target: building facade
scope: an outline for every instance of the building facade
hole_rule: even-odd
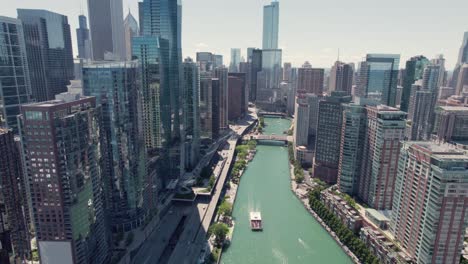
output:
[[[312,93],[318,96],[323,96],[324,78],[324,69],[308,67],[306,63],[303,67],[298,69],[298,74],[297,91],[304,91],[307,93]]]
[[[78,58],[83,59],[92,59],[91,46],[90,33],[87,24],[87,20],[86,16],[82,15],[81,15],[77,18],[79,18],[79,28],[76,29],[77,40],[78,54]]]
[[[333,91],[346,91],[348,95],[351,95],[352,91],[353,80],[354,74],[354,70],[351,64],[347,64],[339,61],[337,61],[333,66],[330,71],[328,91],[329,93]]]
[[[424,69],[429,62],[427,58],[421,55],[410,58],[406,63],[405,72],[403,78],[403,88],[400,107],[402,111],[408,112],[411,92],[411,87],[416,80],[422,79]]]
[[[279,23],[279,1],[274,1],[269,5],[264,6],[263,15],[263,40],[262,49],[278,49]]]
[[[184,77],[182,94],[183,98],[183,108],[184,106],[183,115],[184,113],[183,124],[184,141],[185,149],[185,157],[184,162],[185,166],[184,170],[190,170],[194,168],[199,161],[200,153],[200,120],[199,101],[200,79],[200,75],[198,65],[189,58],[183,62],[183,69]]]

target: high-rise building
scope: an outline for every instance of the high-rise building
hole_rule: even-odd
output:
[[[17,133],[17,116],[20,112],[20,105],[30,101],[31,89],[30,77],[25,43],[23,31],[23,27],[20,20],[12,18],[0,16],[0,28],[4,29],[0,31],[0,45],[5,52],[2,52],[0,56],[0,64],[1,68],[0,75],[0,127],[4,125],[12,129]]]
[[[231,51],[231,59],[229,68],[229,72],[239,72],[239,64],[241,61],[241,49],[237,48],[232,48]]]
[[[294,147],[304,146],[308,146],[309,124],[309,117],[310,111],[308,101],[305,93],[298,93],[296,100],[295,108],[294,125]]]
[[[409,109],[409,104],[411,92],[411,87],[416,80],[422,79],[424,69],[429,62],[427,58],[421,55],[420,56],[416,56],[409,59],[406,63],[405,73],[403,77],[403,88],[400,107],[401,110],[407,112]]]
[[[250,70],[251,71],[249,83],[250,90],[249,91],[249,101],[254,102],[256,101],[257,95],[257,91],[258,73],[261,72],[262,68],[262,61],[263,63],[262,56],[262,50],[258,49],[254,49],[252,52],[252,58]]]
[[[375,100],[378,103],[394,107],[396,102],[396,95],[399,66],[400,55],[392,54],[367,54],[366,61],[362,62],[360,66],[359,75],[357,86],[356,96],[363,97]]]
[[[229,100],[228,115],[229,121],[235,121],[242,116],[242,105],[244,100],[242,100],[243,96],[243,91],[245,88],[245,80],[239,76],[233,75],[233,73],[229,73],[228,79],[229,85],[228,84],[229,94],[228,96]]]
[[[219,104],[219,98],[220,80],[212,77],[212,74],[209,72],[200,72],[200,116],[201,136],[205,138],[213,140],[217,138],[219,133],[219,123],[220,125],[219,117],[220,113]]]
[[[279,1],[275,1],[268,5],[264,6],[263,17],[263,40],[262,49],[278,49],[278,43],[279,21]]]
[[[352,89],[354,72],[353,68],[351,64],[347,64],[339,61],[336,61],[332,68],[331,68],[329,80],[328,91],[329,93],[333,91],[346,91],[351,96]]]
[[[399,167],[395,187],[390,229],[401,247],[407,254],[413,258],[414,263],[443,263],[452,264],[459,263],[465,232],[467,217],[465,210],[468,202],[468,156],[448,145],[431,142],[417,142],[412,141],[403,143],[399,159]]]
[[[29,230],[29,210],[26,189],[25,175],[23,172],[21,153],[19,139],[15,139],[14,133],[10,130],[0,128],[0,154],[0,200],[5,208],[6,217],[1,222],[7,223],[8,228],[0,227],[0,234],[8,232],[15,259],[24,259],[31,257],[31,248]],[[2,248],[8,248],[8,244],[3,241]],[[0,241],[2,241],[1,235],[0,235]]]
[[[155,200],[147,200],[145,195],[151,193],[155,179],[148,179],[146,160],[146,151],[141,114],[142,113],[141,92],[138,85],[138,64],[135,60],[131,62],[96,62],[92,64],[85,65],[83,69],[83,93],[87,96],[95,96],[97,104],[101,106],[100,111],[103,119],[100,136],[102,145],[106,149],[101,155],[105,166],[103,180],[105,188],[107,202],[106,207],[109,211],[113,231],[127,231],[142,225],[149,213],[148,203]]]
[[[197,62],[199,66],[201,71],[212,71],[214,67],[214,54],[210,52],[197,52],[196,55],[196,62]]]
[[[126,55],[125,59],[127,60],[131,60],[132,58],[132,42],[133,37],[138,36],[140,32],[139,28],[138,23],[129,10],[129,12],[124,21],[125,47]]]
[[[100,166],[100,159],[102,154],[100,146],[100,126],[101,120],[100,111],[95,98],[64,93],[59,95],[55,100],[21,106],[21,114],[19,118],[24,158],[26,162],[26,174],[28,178],[33,220],[40,258],[42,263],[108,263],[110,249],[105,216],[103,176]]]
[[[213,57],[214,65],[215,69],[216,67],[220,67],[224,66],[223,60],[223,56],[221,55],[214,54]]]
[[[436,137],[438,141],[451,143],[458,142],[464,142],[468,141],[468,107],[454,106],[439,106],[436,112],[434,131]]]
[[[250,81],[248,80],[251,80],[251,62],[241,62],[239,66],[239,73],[244,74],[243,78],[245,78],[245,87],[243,91],[243,101],[245,106],[245,111],[247,111],[249,99],[250,89]]]
[[[466,63],[461,65],[458,73],[458,77],[456,85],[456,93],[457,95],[461,95],[464,92],[468,92],[468,63]]]
[[[229,129],[228,114],[229,105],[228,74],[228,69],[224,67],[220,67],[215,69],[214,74],[214,78],[217,78],[219,81],[219,100],[218,98],[219,107],[216,111],[219,112],[219,130],[225,130]]]
[[[184,161],[186,170],[190,170],[194,168],[199,160],[200,152],[200,121],[199,100],[200,80],[199,69],[196,63],[194,63],[191,58],[186,58],[183,64],[183,71],[184,75],[182,92],[183,102],[183,129],[185,149],[184,148],[185,156]]]
[[[343,121],[341,133],[341,142],[338,172],[338,185],[341,192],[351,195],[355,195],[358,193],[359,185],[359,181],[361,173],[361,167],[363,158],[363,149],[367,127],[366,112],[365,106],[358,103],[350,103],[343,106],[344,110],[343,115]]]
[[[290,81],[291,76],[292,64],[289,62],[285,62],[283,65],[283,79],[281,80],[288,82]]]
[[[309,139],[308,141],[308,145],[313,147],[315,143],[315,138],[317,134],[318,124],[319,107],[319,103],[321,99],[321,97],[317,96],[318,95],[308,93],[306,95],[309,106],[309,124],[308,135]]]
[[[140,74],[139,75],[139,84],[142,94],[142,119],[145,136],[146,147],[150,150],[162,148],[167,141],[167,137],[163,138],[162,113],[163,106],[161,100],[161,78],[160,60],[161,58],[159,42],[160,38],[153,36],[140,36],[133,38],[132,47],[133,59],[138,60]]]
[[[406,133],[406,139],[411,140],[428,140],[431,132],[430,128],[432,127],[430,123],[432,123],[431,117],[433,116],[434,109],[432,105],[434,95],[431,91],[422,89],[420,82],[416,82],[416,83],[412,85],[412,93],[410,105],[410,110],[408,113],[408,127]]]
[[[465,63],[468,63],[468,31],[466,32],[464,32],[464,34],[462,44],[460,48],[459,55],[457,63],[459,65],[461,65]]]
[[[331,93],[331,97],[325,97],[324,100],[319,102],[318,125],[315,147],[315,155],[313,172],[314,176],[328,183],[333,184],[337,182],[337,178],[339,162],[341,138],[341,133],[343,118],[343,104],[351,102],[351,96],[348,96],[346,92],[336,91]]]
[[[67,86],[73,78],[74,67],[73,60],[70,28],[67,17],[59,14],[43,10],[23,9],[18,9],[18,18],[23,22],[24,37],[26,45],[27,61],[29,68],[32,96],[37,102],[55,99],[55,95],[67,91]]]
[[[88,8],[91,36],[93,60],[97,61],[106,60],[123,60],[126,58],[125,43],[125,34],[123,18],[123,5],[122,0],[88,0]]]
[[[240,86],[240,90],[238,87],[238,89],[241,93],[239,98],[232,99],[234,100],[238,100],[240,101],[240,105],[241,115],[247,114],[248,110],[248,99],[247,78],[248,74],[243,72],[239,72],[241,73],[229,73],[229,77],[235,77],[241,80]],[[231,101],[230,92],[228,97],[229,101],[228,107],[230,107],[230,105],[229,105]],[[229,90],[230,88],[228,84]]]
[[[324,77],[324,69],[312,68],[309,63],[305,63],[302,68],[298,68],[298,74],[297,91],[303,91],[307,93],[312,93],[321,96],[323,95]]]
[[[216,78],[212,78],[211,92],[211,96],[212,95],[210,99],[211,103],[212,123],[211,129],[211,135],[212,139],[217,139],[219,136],[221,120],[220,116],[221,114],[220,108],[221,90],[223,85],[222,82],[223,80]],[[227,113],[227,108],[226,110],[226,115]]]
[[[83,59],[91,59],[92,56],[91,51],[91,46],[90,33],[87,24],[87,20],[86,16],[82,15],[81,15],[77,18],[79,18],[79,28],[76,29],[77,40],[78,54],[78,58]]]
[[[379,210],[391,210],[396,175],[398,168],[398,157],[401,145],[401,142],[404,138],[406,123],[406,113],[395,108],[383,105],[376,106],[366,106],[367,118],[367,128],[364,144],[361,175],[359,182],[359,197],[372,208]]]

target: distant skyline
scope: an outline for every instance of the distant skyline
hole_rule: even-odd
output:
[[[368,0],[352,1],[337,0],[316,2],[307,0],[280,0],[279,47],[283,49],[283,62],[292,62],[296,68],[308,61],[315,67],[331,68],[337,57],[340,49],[340,60],[355,63],[361,61],[367,53],[394,53],[401,54],[400,68],[404,67],[406,60],[413,56],[422,54],[432,59],[437,54],[445,54],[447,70],[452,70],[456,62],[464,31],[468,31],[468,23],[466,16],[468,0],[452,0],[444,2],[432,0],[397,0],[386,2]],[[209,0],[183,0],[183,17],[182,34],[183,56],[195,58],[196,51],[208,51],[223,55],[225,64],[230,65],[230,48],[242,48],[242,57],[246,57],[246,47],[262,47],[263,6],[272,2],[268,0],[241,0],[231,1]],[[17,17],[16,8],[27,8],[44,9],[68,16],[73,43],[74,54],[77,55],[76,30],[80,13],[88,17],[87,0],[15,0],[7,5],[5,0],[0,0],[4,4],[0,16]],[[130,11],[138,19],[137,0],[123,0],[124,17]]]

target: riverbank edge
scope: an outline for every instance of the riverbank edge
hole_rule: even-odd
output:
[[[337,236],[333,234],[333,232],[316,213],[312,210],[308,204],[308,199],[302,199],[296,191],[298,185],[295,180],[294,171],[294,166],[289,162],[288,161],[290,175],[291,185],[291,190],[296,198],[302,203],[304,207],[315,220],[322,226],[333,239],[341,248],[344,252],[353,262],[357,264],[361,264],[361,263],[351,250],[350,250],[341,242]]]

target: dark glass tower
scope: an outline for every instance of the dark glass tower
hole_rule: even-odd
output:
[[[39,102],[54,99],[55,95],[67,91],[67,86],[73,78],[74,70],[70,29],[67,17],[59,14],[44,10],[22,9],[18,9],[18,18],[23,22],[24,34],[26,45],[27,56],[32,86],[32,98]]]
[[[77,35],[78,53],[78,58],[85,59],[90,59],[91,57],[90,38],[90,34],[89,30],[87,26],[87,21],[86,16],[80,14],[79,19],[79,28],[75,30]]]
[[[424,69],[429,62],[427,58],[421,55],[421,56],[412,57],[406,63],[405,74],[403,80],[403,89],[400,108],[403,111],[408,112],[411,92],[411,87],[416,80],[422,79]]]

